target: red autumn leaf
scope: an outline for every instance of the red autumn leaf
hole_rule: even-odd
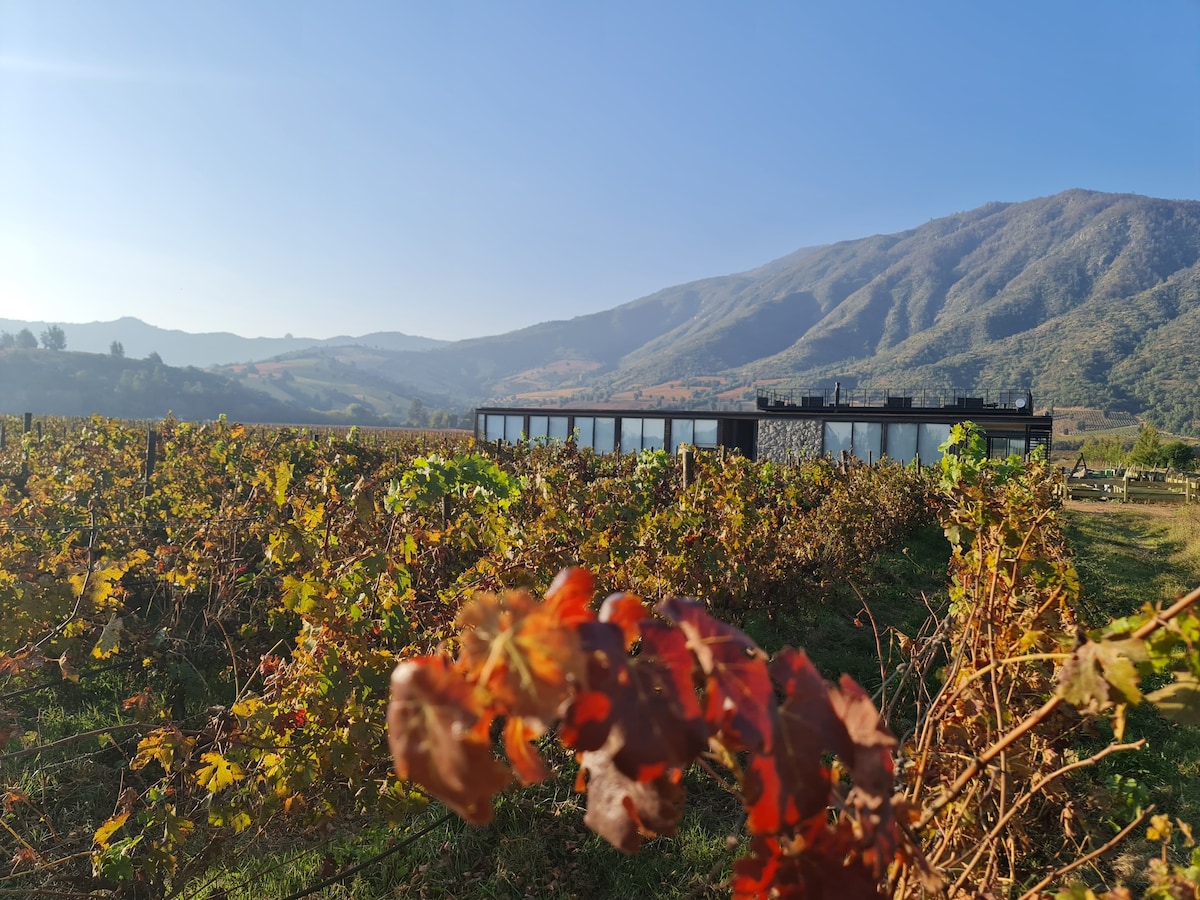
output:
[[[646,620],[640,654],[632,659],[627,656],[620,630],[612,624],[597,622],[580,629],[588,660],[586,690],[575,697],[566,714],[560,733],[565,744],[588,752],[606,744],[616,766],[628,777],[641,781],[653,780],[669,769],[687,767],[707,745],[708,733],[692,684],[693,659],[682,633],[663,624]]]
[[[538,783],[549,777],[550,773],[544,761],[531,742],[545,732],[545,728],[539,722],[518,717],[511,717],[505,722],[504,733],[504,741],[505,753],[515,772],[523,784],[528,785]]]
[[[584,568],[565,568],[558,574],[546,593],[544,602],[547,614],[553,617],[558,624],[572,626],[595,620],[596,615],[590,608],[595,592],[595,583],[593,575]]]
[[[894,765],[891,753],[897,742],[882,720],[869,695],[847,675],[843,675],[838,688],[830,692],[829,700],[834,712],[843,724],[852,746],[848,755],[843,753],[843,757],[850,766],[855,788],[881,800],[890,800],[893,790]]]
[[[619,722],[625,745],[615,755],[615,763],[626,773],[643,779],[660,767],[685,768],[707,747],[710,730],[699,705],[693,682],[694,659],[682,633],[661,623],[648,620],[643,624],[641,653],[627,662],[630,692],[616,708],[613,716]]]
[[[442,657],[427,657],[402,661],[393,672],[388,716],[389,744],[398,777],[415,781],[469,822],[482,825],[492,820],[492,797],[507,786],[512,778],[507,768],[493,756],[488,730],[491,718],[475,703],[473,686]]]
[[[789,647],[784,649],[771,664],[770,675],[784,693],[784,700],[777,712],[775,742],[771,754],[756,754],[751,758],[743,785],[748,830],[753,834],[777,834],[822,811],[829,805],[832,785],[830,772],[822,762],[822,754],[849,745],[844,727],[835,714],[829,700],[830,685],[822,678],[806,655]]]
[[[849,766],[854,787],[846,799],[846,806],[856,814],[864,862],[877,877],[881,877],[889,864],[902,853],[903,844],[892,806],[894,764],[891,753],[897,742],[885,725],[867,693],[848,676],[843,675],[839,688],[830,692],[830,701],[836,714],[844,724],[852,749],[842,756]]]
[[[606,598],[601,607],[599,617],[600,621],[615,624],[621,629],[627,648],[631,648],[641,635],[641,623],[648,618],[648,610],[643,600],[635,595],[627,593],[615,593]]]
[[[706,678],[706,720],[713,729],[723,732],[730,748],[769,752],[772,744],[772,717],[773,693],[763,651],[743,632],[710,616],[698,601],[670,597],[658,605],[658,611],[681,629]]]
[[[547,722],[558,717],[560,705],[569,698],[571,686],[579,682],[583,674],[584,660],[576,627],[561,624],[562,614],[574,615],[569,594],[561,593],[562,600],[553,604],[538,603],[527,591],[511,591],[500,595],[479,593],[464,607],[459,616],[462,646],[459,662],[470,680],[477,681],[498,713],[539,718]]]
[[[588,800],[585,824],[616,847],[627,853],[635,853],[640,847],[642,838],[660,835],[674,835],[683,813],[685,794],[678,769],[666,772],[649,781],[636,781],[625,774],[613,763],[614,738],[601,750],[586,752],[581,757],[582,772],[586,772]]]
[[[846,858],[848,829],[832,830],[818,827],[795,846],[772,837],[755,836],[751,841],[749,854],[735,862],[732,889],[732,900],[763,900],[781,898],[812,900],[875,900],[884,896],[872,874],[854,857]]]
[[[610,623],[592,622],[579,626],[578,633],[585,662],[583,683],[570,701],[559,729],[560,737],[564,745],[583,751],[597,750],[604,745],[611,730],[614,696],[622,681],[627,680],[625,672],[626,654],[619,629]]]

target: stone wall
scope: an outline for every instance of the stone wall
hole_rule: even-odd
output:
[[[818,419],[776,418],[763,418],[759,423],[757,456],[759,460],[780,463],[796,462],[804,458],[819,456],[822,450],[823,422]]]

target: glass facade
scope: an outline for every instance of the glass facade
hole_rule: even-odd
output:
[[[629,453],[636,452],[641,449],[641,435],[642,419],[625,417],[621,421],[621,432],[620,449],[622,453]]]
[[[933,464],[939,462],[943,455],[938,447],[949,438],[951,425],[939,423],[921,423],[919,427],[918,448],[918,454],[922,464]]]
[[[486,426],[485,439],[492,441],[502,440],[504,437],[504,416],[500,415],[490,414],[486,416]]]
[[[680,447],[684,445],[690,445],[694,443],[694,420],[688,419],[672,419],[671,426],[672,454],[678,454]]]
[[[694,424],[694,445],[701,448],[716,448],[718,444],[718,419],[695,419]]]
[[[918,445],[918,425],[914,423],[888,423],[887,427],[885,455],[891,460],[906,466],[916,458]]]
[[[591,417],[576,417],[574,421],[574,431],[579,447],[593,447],[594,438],[595,420]]]
[[[871,462],[878,461],[882,455],[883,428],[881,423],[874,422],[866,423],[856,421],[853,425],[853,453],[860,460]]]
[[[524,415],[506,415],[504,418],[504,426],[503,439],[508,442],[512,443],[516,443],[521,440],[524,432]]]
[[[622,453],[630,453],[642,450],[662,450],[665,445],[666,420],[661,418],[622,417],[621,422],[621,433],[620,448]]]
[[[609,417],[596,417],[595,421],[594,440],[592,445],[596,452],[601,454],[613,452],[616,448],[616,419]]]
[[[853,454],[853,423],[847,422],[826,422],[824,426],[824,436],[823,453],[832,456],[839,456],[842,451]]]
[[[532,415],[529,418],[529,431],[527,436],[529,440],[547,439],[548,435],[548,416]]]
[[[476,431],[482,440],[516,443],[522,440],[560,442],[575,438],[580,447],[589,447],[600,454],[668,449],[675,453],[684,445],[708,449],[719,447],[722,433],[727,443],[751,454],[756,451],[753,423],[739,419],[636,415],[622,416],[571,415],[570,411],[517,413],[502,411],[476,413]],[[830,421],[819,415],[802,418],[811,426],[820,426],[823,454],[836,457],[844,451],[867,463],[886,458],[906,466],[918,457],[923,465],[937,464],[942,455],[939,446],[949,439],[950,423],[906,421]],[[994,431],[986,435],[988,454],[994,458],[1025,455],[1038,447],[1050,445],[1048,433],[1025,428],[1023,422],[994,422]]]

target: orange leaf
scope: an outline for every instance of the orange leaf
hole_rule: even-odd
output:
[[[577,631],[560,623],[562,604],[538,604],[527,591],[513,591],[503,594],[477,594],[459,614],[462,646],[459,662],[469,679],[477,681],[494,709],[501,714],[533,717],[548,721],[558,717],[560,708],[570,695],[570,687],[582,679],[584,660]]]
[[[492,798],[512,780],[509,770],[493,756],[486,728],[492,717],[478,707],[472,685],[442,657],[425,657],[401,662],[392,674],[388,717],[389,743],[397,775],[402,779],[415,781],[472,824],[486,824],[493,816]]]
[[[591,573],[585,569],[579,568],[562,569],[545,594],[546,611],[558,624],[571,626],[596,619],[595,614],[590,608],[595,593],[595,581]]]
[[[549,777],[550,773],[543,760],[531,742],[545,732],[545,727],[531,724],[530,720],[519,717],[511,717],[506,721],[504,729],[504,748],[507,756],[521,782],[526,785],[538,783]]]

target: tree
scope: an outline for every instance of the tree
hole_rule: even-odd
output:
[[[110,345],[110,355],[114,358],[124,358],[125,354],[123,344],[119,341],[114,340]]]
[[[154,363],[156,365],[162,365],[163,361],[160,355],[156,351],[152,351],[146,356],[147,361]]]
[[[66,339],[64,330],[60,326],[54,325],[50,325],[47,329],[41,332],[40,337],[42,345],[45,349],[53,351],[60,351],[66,348]]]
[[[11,349],[16,346],[16,339],[13,334],[7,331],[0,331],[0,350]]]
[[[1161,440],[1157,428],[1152,424],[1146,423],[1142,427],[1127,460],[1128,465],[1152,467],[1160,465],[1162,461],[1162,451]]]
[[[408,424],[417,427],[425,427],[428,423],[428,414],[424,407],[423,403],[420,399],[414,398],[410,405],[408,413]]]
[[[1173,441],[1163,445],[1160,452],[1160,458],[1164,464],[1178,471],[1184,471],[1192,468],[1196,459],[1196,448],[1182,441]]]
[[[24,349],[36,349],[38,345],[37,339],[28,328],[22,328],[15,337],[15,341],[17,348]]]

